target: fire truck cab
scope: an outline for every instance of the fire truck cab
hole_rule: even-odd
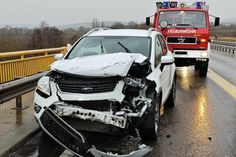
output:
[[[175,58],[175,62],[177,66],[194,66],[195,70],[199,70],[199,76],[204,77],[207,75],[209,58],[210,58],[210,24],[209,15],[208,11],[209,7],[205,2],[199,1],[191,5],[186,5],[188,4],[183,2],[169,1],[162,2],[156,2],[157,10],[154,16],[153,26],[157,31],[161,32],[166,39],[170,50],[173,52]],[[215,26],[219,26],[220,17],[215,17]],[[146,17],[146,24],[150,26],[150,17]]]

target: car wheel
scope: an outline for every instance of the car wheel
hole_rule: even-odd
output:
[[[176,76],[173,81],[172,87],[169,95],[165,104],[165,107],[171,108],[174,107],[176,98]]]
[[[58,157],[63,153],[65,149],[57,143],[50,137],[45,133],[43,132],[41,136],[40,136],[38,148],[38,157]]]
[[[206,77],[207,76],[208,68],[208,62],[203,62],[200,66],[199,72],[199,76],[202,77]]]
[[[154,88],[153,91],[149,92],[146,96],[152,100],[152,106],[147,112],[144,116],[144,124],[139,128],[139,132],[140,136],[143,140],[149,140],[153,141],[157,140],[158,132],[159,134],[160,120],[160,102],[158,97],[156,97],[156,93]]]

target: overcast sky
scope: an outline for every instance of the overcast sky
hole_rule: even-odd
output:
[[[84,22],[90,22],[93,18],[97,18],[100,21],[129,21],[144,22],[146,16],[154,14],[156,8],[155,5],[156,0],[0,0],[0,25],[4,25],[7,24],[11,25],[18,24],[23,24],[38,25],[42,21],[47,21],[51,25],[63,25]],[[210,13],[214,15],[219,16],[223,19],[236,18],[235,13],[236,15],[236,0],[208,0],[207,3],[210,4]],[[191,0],[185,0],[189,2],[194,2]]]

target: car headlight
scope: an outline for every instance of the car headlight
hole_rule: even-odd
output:
[[[37,90],[38,90],[45,94],[49,96],[51,95],[50,82],[50,78],[47,76],[43,76],[45,77],[40,78],[37,84]]]

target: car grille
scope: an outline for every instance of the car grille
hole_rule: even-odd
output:
[[[177,44],[196,44],[197,42],[196,37],[167,37],[167,43],[169,43],[172,44],[170,43]]]
[[[77,93],[97,93],[113,91],[115,89],[116,85],[120,79],[118,78],[120,77],[116,77],[98,78],[90,78],[72,77],[69,77],[65,78],[61,78],[57,80],[57,83],[59,88],[62,92]]]

